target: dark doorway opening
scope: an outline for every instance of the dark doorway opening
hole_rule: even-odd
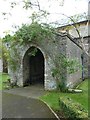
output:
[[[44,84],[44,58],[42,53],[38,48],[37,51],[35,54],[35,56],[31,55],[33,56],[30,56],[29,61],[29,67],[30,69],[29,68],[30,81],[29,80],[30,84],[34,85],[35,84]]]
[[[23,62],[23,86],[36,85],[40,85],[44,86],[44,68],[45,70],[44,65],[44,57],[42,53],[39,49],[35,47],[32,47],[28,49],[24,57]]]

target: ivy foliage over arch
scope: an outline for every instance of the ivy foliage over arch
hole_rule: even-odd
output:
[[[14,35],[11,35],[9,34],[4,37],[3,40],[4,45],[8,46],[7,47],[7,52],[8,54],[7,59],[11,66],[13,66],[12,69],[13,67],[15,71],[17,67],[17,66],[20,61],[20,59],[18,51],[18,46],[29,44],[32,42],[36,43],[35,42],[39,43],[37,42],[44,40],[48,39],[46,40],[51,40],[53,36],[53,32],[55,31],[54,28],[47,24],[40,24],[37,22],[33,22],[29,25],[30,24],[23,24],[21,28],[17,31],[16,31]],[[14,53],[12,56],[11,53],[13,53],[12,51],[14,51]],[[17,59],[13,60],[14,58],[18,58]],[[33,49],[32,54],[34,51]],[[6,55],[6,52],[5,53]]]
[[[50,40],[51,39],[53,35],[53,31],[55,31],[54,28],[47,24],[40,24],[37,22],[32,22],[32,24],[31,25],[25,24],[22,25],[22,26],[13,36],[9,35],[5,36],[5,38],[3,39],[6,43],[7,42],[12,46],[19,44],[20,45],[25,44],[35,41],[39,42],[38,41],[48,38],[46,39]]]

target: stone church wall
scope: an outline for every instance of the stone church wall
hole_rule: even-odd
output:
[[[71,59],[76,60],[77,64],[79,64],[79,68],[76,64],[76,68],[74,69],[79,69],[77,71],[71,74],[67,74],[67,86],[72,88],[73,86],[74,88],[74,84],[75,85],[82,80],[82,64],[81,57],[82,51],[78,46],[68,39],[67,42],[67,50],[66,48],[67,54],[67,58]]]
[[[27,80],[29,75],[29,71],[27,69],[28,63],[28,59],[25,55],[27,51],[28,50],[32,47],[35,47],[39,49],[42,53],[44,57],[44,65],[45,69],[44,76],[44,89],[47,90],[53,90],[57,88],[57,81],[55,77],[53,77],[52,72],[52,70],[58,67],[58,62],[56,60],[57,57],[62,54],[66,56],[67,57],[72,58],[77,57],[79,62],[81,57],[81,52],[78,46],[77,46],[73,43],[68,38],[67,36],[54,35],[52,39],[50,40],[47,39],[38,41],[32,41],[31,43],[24,45],[21,46],[17,45],[16,47],[18,51],[19,57],[19,59],[17,59],[16,55],[15,55],[13,50],[12,52],[12,58],[17,62],[16,69],[17,70],[13,70],[12,68],[13,67],[9,65],[9,73],[11,77],[11,81],[15,83],[16,82],[18,86],[23,86],[25,81]],[[70,84],[69,87],[72,87],[74,83],[75,85],[77,81],[80,77],[81,79],[81,71],[78,72],[72,75],[72,76],[67,74],[67,69],[65,68],[63,68],[65,72],[64,73],[64,80],[65,80],[67,85]],[[26,61],[26,69],[24,66],[24,58]],[[61,82],[61,78],[59,75],[58,78]],[[72,52],[69,52],[70,51]]]

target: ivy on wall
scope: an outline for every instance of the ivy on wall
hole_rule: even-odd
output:
[[[53,28],[50,26],[46,24],[40,24],[36,22],[35,22],[30,25],[25,25],[27,24],[22,25],[22,26],[13,36],[9,35],[5,36],[5,38],[3,38],[3,40],[11,45],[12,48],[13,46],[19,44],[20,45],[29,43],[35,41],[40,41],[47,38],[49,40],[52,38],[53,34],[54,28]]]
[[[7,47],[7,53],[4,51],[4,54],[8,54],[7,55],[7,59],[14,71],[15,69],[16,71],[17,65],[18,64],[20,57],[19,59],[18,49],[15,47],[18,45],[25,45],[30,43],[32,42],[36,43],[34,42],[40,42],[38,41],[45,40],[47,38],[49,40],[52,38],[54,29],[50,26],[46,24],[40,24],[37,22],[32,22],[32,24],[30,25],[22,25],[22,27],[13,35],[12,36],[8,34],[9,35],[7,35],[3,38],[3,42]],[[31,52],[30,55],[36,56],[35,55],[37,51],[35,47]],[[11,52],[14,51],[13,57],[11,56]]]
[[[81,70],[82,67],[78,60],[74,58],[72,59],[67,58],[67,57],[62,54],[58,55],[57,58],[56,56],[54,61],[55,67],[56,68],[52,69],[52,76],[56,79],[57,83],[57,89],[63,92],[67,92],[68,88],[67,89],[65,82],[67,73],[68,74],[72,74]]]

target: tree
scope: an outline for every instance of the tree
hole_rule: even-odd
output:
[[[30,0],[23,0],[20,2],[17,1],[16,3],[15,1],[10,3],[10,7],[13,9],[18,5],[22,4],[23,9],[25,9],[27,11],[32,10],[32,15],[29,16],[31,17],[29,17],[32,22],[37,22],[42,23],[44,19],[45,19],[52,14],[53,14],[54,17],[55,14],[49,12],[47,9],[43,8],[42,7],[41,2],[40,4],[39,0],[34,0],[36,1]],[[75,29],[77,33],[79,38],[79,42],[84,52],[89,56],[90,56],[87,50],[86,46],[84,42],[84,36],[81,35],[80,31],[77,26],[76,24],[78,21],[79,20],[83,18],[88,19],[87,17],[87,13],[85,13],[81,15],[68,16],[62,13],[58,13],[61,17],[61,15],[63,16],[67,19],[69,20],[66,20],[68,25],[69,24],[71,23],[71,27],[72,25]],[[59,5],[63,7],[65,1],[63,0],[54,0],[57,1]],[[54,23],[46,23],[44,24],[54,25],[55,27],[56,23],[58,28],[60,24],[58,20],[57,24],[56,22]],[[5,19],[5,16],[10,15],[12,14],[10,13],[3,12],[2,14],[2,16],[3,14]],[[87,21],[87,26],[88,28],[89,21]],[[48,2],[53,2],[50,0],[48,0]],[[66,30],[65,32],[68,34]],[[75,37],[74,35],[73,37]]]

